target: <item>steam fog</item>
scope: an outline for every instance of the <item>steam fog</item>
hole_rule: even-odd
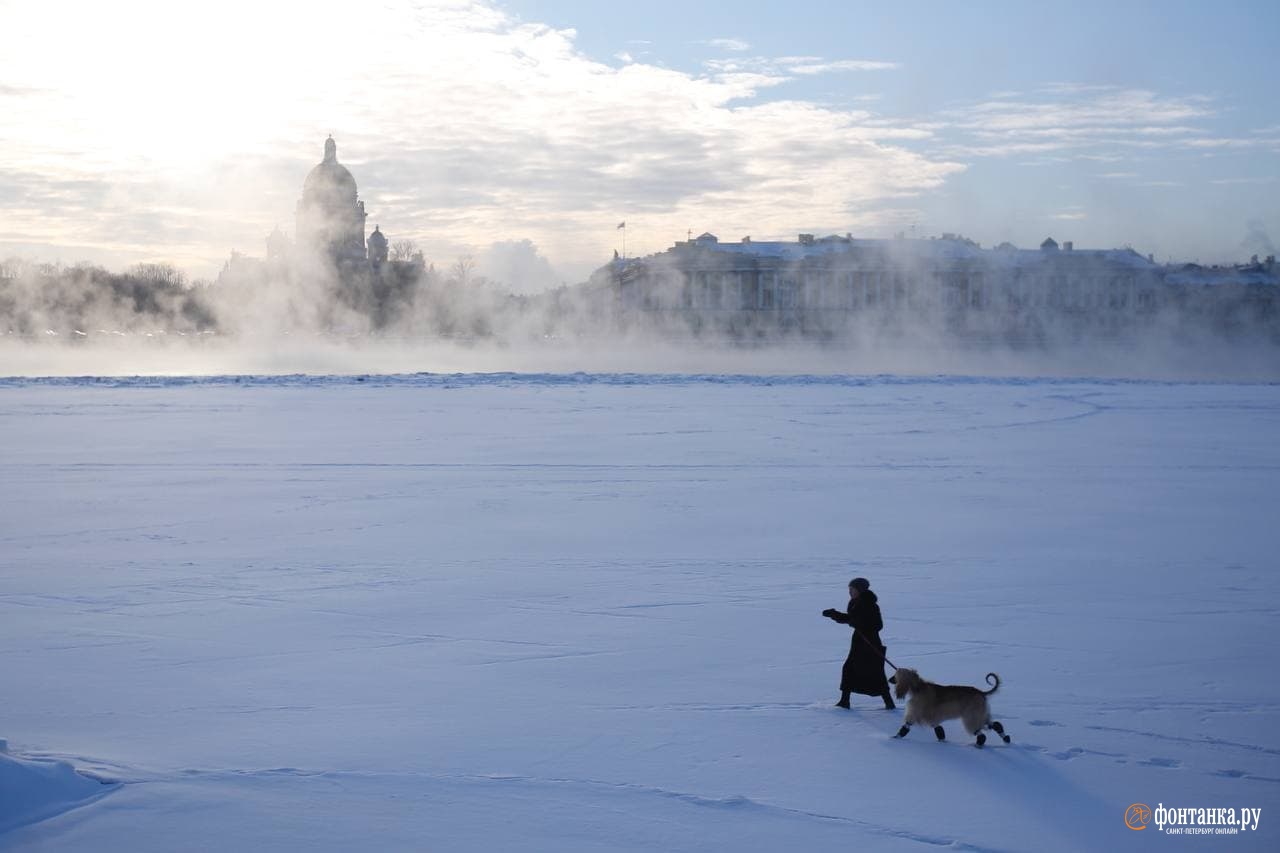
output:
[[[291,235],[275,227],[260,257],[233,251],[214,280],[192,280],[173,264],[143,262],[118,273],[84,263],[68,267],[11,260],[0,266],[1,375],[293,374],[530,372],[831,373],[923,373],[1269,380],[1280,378],[1280,283],[1274,255],[1230,266],[1160,265],[1132,250],[1079,250],[1047,238],[1036,251],[1003,244],[991,250],[963,237],[875,239],[801,234],[796,241],[725,242],[708,232],[644,257],[625,257],[625,249],[578,284],[564,283],[531,239],[499,240],[480,253],[437,264],[412,241],[372,226],[355,177],[339,159],[333,136],[323,141],[323,159],[305,174]],[[1252,223],[1244,245],[1271,247],[1261,223]]]
[[[191,281],[172,265],[139,265],[118,273],[87,265],[67,267],[8,260],[0,268],[0,373],[4,376],[330,374],[521,372],[642,372],[776,374],[925,374],[1280,381],[1280,336],[1274,314],[1233,319],[1194,304],[1163,304],[1138,323],[1108,324],[1105,304],[1085,323],[1045,308],[994,306],[966,316],[963,329],[949,328],[940,298],[917,298],[894,307],[870,305],[816,312],[807,327],[781,321],[782,312],[746,312],[681,303],[682,274],[662,257],[607,265],[587,283],[545,289],[548,266],[529,245],[508,247],[503,281],[482,274],[471,256],[438,267],[403,242],[384,265],[345,267],[299,252],[263,261],[234,255],[216,281]],[[644,262],[651,285],[643,301],[626,295],[612,273]],[[910,257],[893,259],[909,278]]]

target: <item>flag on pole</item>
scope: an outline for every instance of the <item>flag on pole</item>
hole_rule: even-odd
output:
[[[617,225],[615,230],[625,228],[627,222],[623,221]]]

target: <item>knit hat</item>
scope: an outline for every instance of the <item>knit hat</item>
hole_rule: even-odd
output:
[[[866,578],[856,577],[850,581],[849,586],[854,588],[862,592],[869,590],[870,585],[868,580]]]

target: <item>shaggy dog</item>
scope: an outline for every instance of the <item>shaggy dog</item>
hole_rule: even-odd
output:
[[[895,737],[905,737],[913,724],[922,723],[933,726],[938,741],[946,739],[941,722],[952,719],[961,719],[966,731],[976,736],[976,746],[980,748],[986,743],[986,736],[981,729],[990,728],[1007,743],[1011,741],[1000,722],[992,720],[987,697],[999,689],[1000,679],[995,673],[988,673],[986,680],[994,685],[988,692],[969,686],[939,685],[922,679],[915,670],[900,668],[890,680],[896,686],[896,697],[902,699],[911,694],[905,710],[904,722]]]

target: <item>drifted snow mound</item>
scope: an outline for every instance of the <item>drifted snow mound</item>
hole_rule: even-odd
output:
[[[0,739],[0,834],[16,827],[40,821],[64,812],[104,795],[117,787],[79,774],[71,764],[61,761],[19,759],[7,753],[5,740]]]

